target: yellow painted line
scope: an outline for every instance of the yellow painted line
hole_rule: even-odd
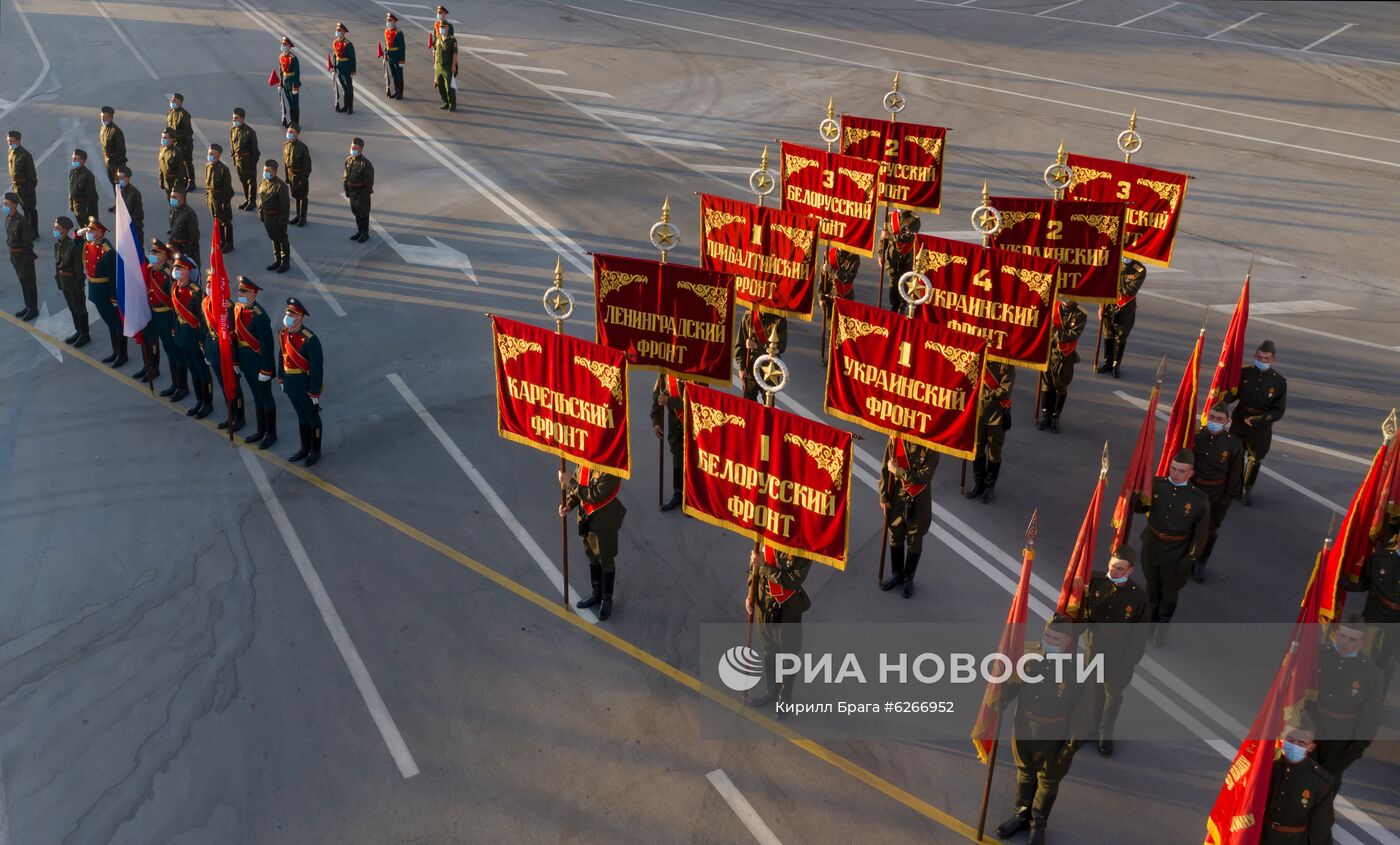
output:
[[[234,445],[296,477],[492,582],[573,627],[577,631],[601,641],[725,709],[742,716],[795,746],[969,841],[977,841],[975,830],[942,810],[841,755],[739,702],[730,694],[711,687],[700,680],[601,627],[589,624],[562,606],[558,600],[544,596],[304,468],[236,439]],[[58,339],[2,311],[0,317],[34,336],[58,345],[66,353],[142,395],[150,396],[147,386],[106,365],[81,350],[73,350]],[[212,418],[194,421],[219,438],[226,439],[227,434],[218,430]],[[158,405],[185,418],[183,406],[161,400]]]

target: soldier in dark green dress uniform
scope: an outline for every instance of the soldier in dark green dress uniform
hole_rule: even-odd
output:
[[[834,247],[829,247],[827,254],[827,260],[820,265],[819,293],[824,330],[829,336],[834,312],[834,299],[850,300],[853,296],[855,282],[860,268],[860,255]]]
[[[198,264],[191,255],[180,254],[173,256],[172,274],[175,281],[172,290],[172,302],[177,323],[172,337],[179,356],[193,384],[193,392],[196,399],[195,405],[187,411],[187,415],[202,419],[212,411],[212,391],[211,374],[200,347],[205,330],[203,301],[204,297],[199,285],[193,281]],[[187,394],[183,386],[170,397],[171,402],[181,401]]]
[[[1257,348],[1252,365],[1244,366],[1238,389],[1223,399],[1227,404],[1239,401],[1233,411],[1231,433],[1242,440],[1246,449],[1246,465],[1241,496],[1242,503],[1248,507],[1251,503],[1251,494],[1262,463],[1270,448],[1272,437],[1272,427],[1285,413],[1287,380],[1274,369],[1276,348],[1272,340],[1266,340]]]
[[[309,313],[303,304],[294,297],[288,297],[283,319],[283,327],[279,336],[278,381],[297,414],[301,440],[300,449],[288,458],[294,462],[304,460],[307,467],[319,462],[322,433],[320,413],[320,401],[324,372],[321,343],[318,337],[302,324]]]
[[[1318,656],[1318,677],[1316,698],[1307,702],[1307,710],[1316,731],[1316,746],[1311,755],[1334,779],[1339,790],[1346,768],[1362,757],[1377,734],[1386,692],[1381,668],[1361,651],[1367,637],[1365,626],[1356,616],[1335,624],[1331,634],[1331,647],[1323,647]],[[1330,820],[1332,809],[1330,801],[1322,811]]]
[[[308,146],[299,139],[299,126],[294,124],[285,131],[286,140],[283,146],[283,171],[292,199],[296,202],[295,213],[289,221],[289,225],[304,226],[306,222],[309,191],[309,180],[312,170],[312,162]]]
[[[1087,624],[1085,651],[1090,658],[1101,653],[1104,657],[1104,677],[1095,692],[1095,721],[1098,733],[1097,750],[1106,757],[1113,753],[1113,730],[1127,689],[1144,654],[1150,627],[1147,623],[1149,601],[1145,590],[1131,578],[1136,562],[1136,553],[1130,546],[1120,546],[1111,554],[1106,573],[1092,575],[1086,589],[1081,620]]]
[[[330,57],[334,75],[334,104],[337,113],[353,114],[354,84],[353,78],[356,74],[356,58],[353,43],[348,40],[348,29],[344,23],[338,22],[335,28],[335,36],[331,46]]]
[[[186,204],[186,194],[182,189],[170,192],[169,202],[170,206],[168,242],[173,252],[194,256],[199,254],[201,247],[199,224],[196,213]]]
[[[350,239],[363,243],[369,239],[369,231],[371,208],[371,197],[374,185],[374,169],[372,164],[363,154],[364,141],[356,136],[352,141],[349,154],[344,162],[343,181],[344,190],[357,226],[356,234]]]
[[[200,339],[201,351],[212,375],[211,384],[218,383],[220,396],[226,396],[218,331],[221,319],[228,318],[231,329],[233,324],[232,304],[227,298],[219,304],[209,292],[213,289],[213,269],[206,271],[206,294],[202,303],[203,317],[205,329]],[[234,395],[231,410],[231,422],[228,415],[218,425],[218,430],[232,429],[235,433],[244,426],[246,421],[242,388],[237,359],[237,342],[235,338],[231,348],[234,357],[232,372]]]
[[[1115,302],[1101,304],[1099,311],[1103,343],[1102,359],[1097,369],[1099,373],[1111,372],[1114,378],[1120,378],[1120,367],[1128,337],[1135,323],[1136,307],[1136,298],[1145,280],[1147,268],[1141,262],[1124,257],[1117,288],[1117,298]]]
[[[20,197],[13,192],[4,194],[4,200],[6,244],[12,266],[16,273],[21,288],[24,307],[14,315],[25,321],[33,320],[38,315],[37,284],[35,266],[36,256],[34,249],[35,233],[27,218],[20,210]]]
[[[193,166],[193,147],[194,135],[191,115],[184,107],[184,99],[181,93],[173,93],[170,98],[168,111],[166,117],[166,126],[174,138],[174,146],[178,154],[181,165],[181,175],[186,186],[185,190],[191,190],[195,184],[195,172]]]
[[[66,302],[75,331],[63,341],[77,348],[89,343],[88,315],[85,296],[85,276],[83,266],[83,243],[73,235],[74,222],[66,216],[55,218],[53,231],[54,239],[55,281]]]
[[[882,243],[881,253],[886,271],[889,297],[888,308],[897,313],[904,314],[906,304],[898,289],[899,280],[904,274],[912,271],[914,260],[914,246],[917,234],[921,228],[921,220],[914,211],[906,209],[890,213],[891,228],[886,230]]]
[[[90,219],[85,228],[80,231],[85,240],[83,251],[84,270],[87,280],[87,298],[94,306],[107,328],[112,346],[112,353],[100,360],[116,368],[127,362],[127,340],[123,333],[121,318],[116,306],[114,278],[116,270],[116,253],[106,236],[106,227],[98,220]]]
[[[1012,424],[1011,406],[1015,377],[1015,368],[1007,363],[988,361],[984,371],[976,456],[973,461],[974,485],[965,493],[968,499],[980,498],[983,503],[993,502],[1006,435]]]
[[[269,316],[266,311],[255,299],[262,288],[245,276],[240,275],[237,280],[237,301],[234,307],[234,324],[238,366],[253,396],[257,429],[243,440],[248,444],[259,444],[261,450],[269,449],[277,441],[276,408],[271,383],[277,372],[277,348]]]
[[[1239,496],[1243,479],[1244,447],[1240,440],[1228,432],[1229,413],[1224,403],[1218,403],[1207,412],[1207,423],[1195,433],[1192,450],[1195,456],[1195,471],[1193,479],[1196,486],[1206,493],[1210,503],[1210,524],[1208,541],[1192,567],[1192,579],[1199,583],[1204,582],[1207,563],[1217,539],[1217,534],[1231,502]]]
[[[274,262],[266,267],[268,271],[283,273],[287,271],[290,261],[290,247],[288,233],[290,202],[289,188],[278,176],[278,162],[274,159],[267,159],[264,165],[257,198],[258,212],[274,250]]]
[[[883,467],[879,477],[880,504],[889,534],[889,551],[892,575],[879,585],[885,592],[901,584],[903,598],[911,597],[913,580],[921,557],[922,542],[932,523],[930,484],[941,455],[936,451],[903,438],[890,437],[884,452]]]
[[[458,47],[453,28],[446,20],[446,11],[439,7],[439,20],[435,25],[434,39],[431,48],[434,58],[434,83],[443,103],[440,108],[444,110],[455,111],[457,102],[457,91],[455,82],[458,71]]]
[[[279,92],[281,111],[281,124],[284,128],[299,124],[299,97],[300,83],[299,60],[292,52],[295,44],[286,36],[281,39],[278,70]]]
[[[21,143],[22,133],[16,130],[12,130],[7,133],[8,150],[7,159],[12,192],[16,194],[24,216],[28,220],[31,231],[37,232],[38,228],[37,197],[37,175],[32,154]],[[87,221],[79,220],[77,225],[82,226]]]
[[[653,431],[657,438],[666,437],[671,454],[673,471],[673,497],[661,506],[662,511],[674,510],[682,505],[684,474],[683,396],[681,381],[674,375],[659,373],[653,391],[651,411],[651,419]]]
[[[1146,577],[1150,618],[1154,625],[1152,634],[1154,645],[1165,645],[1166,629],[1177,607],[1179,592],[1186,583],[1193,564],[1208,542],[1210,507],[1206,494],[1189,483],[1195,469],[1195,455],[1190,449],[1182,449],[1175,454],[1169,464],[1168,476],[1155,478],[1152,487],[1152,498],[1149,504],[1135,503],[1135,510],[1150,514],[1140,539],[1144,573]]]
[[[1047,369],[1040,375],[1040,414],[1039,429],[1059,433],[1059,419],[1066,401],[1068,389],[1074,374],[1074,365],[1080,361],[1076,346],[1087,325],[1087,313],[1073,300],[1059,300],[1055,311],[1050,354]]]
[[[1062,682],[1054,682],[1054,665],[1047,661],[1038,670],[1043,678],[1042,682],[1027,684],[1012,680],[1004,684],[1001,699],[1004,703],[1017,702],[1012,734],[1012,751],[1017,770],[1014,814],[995,829],[999,838],[1006,839],[1029,828],[1028,845],[1044,845],[1049,816],[1057,797],[1060,782],[1070,769],[1074,754],[1092,732],[1093,691],[1079,681],[1072,664],[1063,664]],[[1068,617],[1057,616],[1046,625],[1039,651],[1046,655],[1061,653],[1074,654],[1076,637]]]
[[[786,704],[791,702],[796,681],[791,675],[779,682],[776,675],[776,657],[778,653],[795,653],[800,651],[802,639],[801,619],[812,604],[803,586],[812,566],[811,560],[777,550],[763,542],[750,555],[746,612],[757,622],[763,654],[766,691],[748,702],[752,707],[763,707],[774,702]],[[779,719],[785,718],[785,711],[779,710],[776,714]]]
[[[191,184],[185,179],[183,172],[183,164],[171,130],[167,129],[162,132],[158,157],[158,169],[159,183],[162,193],[167,196],[174,190],[187,190]]]
[[[229,139],[229,150],[244,196],[244,201],[237,207],[242,210],[252,210],[256,208],[260,151],[256,131],[246,123],[246,112],[242,107],[233,108]]]
[[[1357,582],[1345,581],[1347,590],[1367,592],[1361,617],[1363,621],[1376,627],[1369,657],[1382,669],[1382,689],[1388,689],[1392,677],[1400,661],[1400,535],[1393,535],[1388,542],[1379,542],[1376,551],[1365,561]]]
[[[609,620],[612,610],[615,579],[615,566],[620,528],[627,510],[618,498],[620,478],[580,465],[572,476],[565,476],[561,470],[558,475],[566,500],[558,507],[561,518],[573,509],[578,507],[578,528],[589,564],[592,594],[576,603],[579,608],[598,606],[597,616],[601,620]]]
[[[1313,725],[1304,714],[1298,724],[1284,728],[1280,748],[1283,753],[1273,762],[1267,788],[1259,845],[1332,845],[1332,817],[1328,810],[1335,798],[1338,787],[1336,780],[1308,754],[1315,748]]]
[[[761,390],[753,373],[753,364],[761,355],[766,354],[770,335],[776,330],[777,352],[780,356],[785,353],[788,337],[787,321],[784,316],[761,312],[753,308],[747,318],[741,318],[737,326],[734,354],[735,367],[739,370],[744,399],[756,400]]]
[[[69,184],[69,201],[70,209],[76,219],[84,220],[99,216],[99,199],[94,174],[86,167],[88,156],[85,150],[78,148],[73,151],[70,163]]]
[[[127,152],[123,131],[114,123],[114,110],[109,106],[102,106],[100,112],[99,141],[107,173],[108,185],[115,185],[118,180],[118,169],[127,164]],[[109,212],[114,211],[116,207],[109,207]]]
[[[383,46],[385,69],[386,96],[391,99],[403,99],[403,65],[406,59],[406,42],[404,34],[397,26],[398,17],[389,11],[386,15]]]
[[[235,193],[229,168],[221,160],[223,149],[219,144],[211,144],[208,151],[205,177],[206,201],[214,225],[218,228],[221,238],[221,252],[228,252],[234,250],[232,202]]]
[[[128,165],[124,164],[116,168],[116,188],[120,193],[128,211],[129,216],[135,228],[138,241],[144,244],[144,207],[143,198],[140,192],[131,182],[132,173]]]
[[[158,348],[163,348],[171,378],[169,387],[159,392],[162,397],[172,397],[178,392],[188,396],[187,380],[189,375],[182,354],[175,343],[174,336],[177,324],[172,298],[172,254],[168,245],[153,237],[149,252],[149,277],[147,287],[148,304],[151,310],[151,320],[147,330],[142,333],[150,346],[149,359],[158,366],[159,359]]]

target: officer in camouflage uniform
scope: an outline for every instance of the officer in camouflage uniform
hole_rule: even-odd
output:
[[[54,223],[55,241],[54,245],[55,281],[66,302],[75,331],[63,341],[77,348],[85,345],[90,341],[84,285],[83,254],[82,241],[74,237],[74,222],[66,216],[59,216]]]
[[[258,212],[274,250],[274,262],[265,268],[269,271],[283,273],[290,267],[290,247],[288,234],[290,203],[289,188],[278,176],[278,162],[274,159],[266,159],[262,173],[262,180],[258,189],[257,202]]]
[[[1347,590],[1366,592],[1366,598],[1361,617],[1364,622],[1374,626],[1374,639],[1371,646],[1370,657],[1380,668],[1383,676],[1382,689],[1388,689],[1392,677],[1400,661],[1400,535],[1392,535],[1388,542],[1378,542],[1376,550],[1366,561],[1357,581],[1344,581]]]
[[[131,182],[132,173],[128,165],[124,164],[116,168],[116,188],[120,193],[125,204],[131,221],[135,228],[138,241],[144,244],[144,209],[143,198],[140,192]]]
[[[1381,668],[1361,652],[1367,636],[1365,627],[1358,617],[1351,617],[1332,628],[1331,648],[1322,648],[1318,655],[1318,678],[1316,698],[1307,701],[1307,711],[1316,730],[1316,746],[1311,756],[1334,780],[1339,790],[1345,770],[1362,757],[1377,734],[1386,692]],[[1333,814],[1330,801],[1321,811],[1328,818]]]
[[[753,364],[761,355],[766,354],[769,336],[776,330],[777,342],[777,353],[780,357],[786,350],[788,335],[786,318],[780,315],[760,312],[756,309],[751,309],[749,317],[741,319],[737,326],[734,354],[734,362],[740,373],[743,397],[755,401],[761,391],[753,373]]]
[[[912,271],[915,257],[914,248],[917,233],[921,230],[921,221],[916,213],[908,209],[890,213],[889,227],[883,235],[881,254],[888,276],[889,302],[888,309],[902,315],[905,310],[905,303],[898,290],[899,279],[905,274]]]
[[[172,93],[166,119],[166,126],[174,140],[174,146],[178,154],[181,167],[180,174],[188,191],[195,185],[195,173],[193,167],[193,128],[191,115],[184,107],[184,99],[181,93]]]
[[[598,606],[598,620],[609,620],[612,610],[615,579],[615,561],[621,524],[627,511],[618,497],[621,482],[617,476],[580,466],[571,477],[560,471],[558,475],[566,500],[559,507],[559,515],[564,518],[571,509],[578,508],[578,528],[589,564],[592,594],[576,603],[579,608]]]
[[[234,190],[230,170],[222,161],[223,147],[218,144],[211,144],[208,151],[205,177],[206,201],[214,226],[218,229],[221,240],[221,251],[225,253],[232,251],[234,247],[232,220]]]
[[[1242,503],[1247,506],[1252,505],[1251,494],[1261,465],[1270,448],[1272,437],[1272,427],[1285,413],[1287,387],[1285,378],[1273,369],[1277,350],[1272,340],[1266,340],[1257,348],[1252,365],[1243,368],[1238,388],[1223,399],[1227,404],[1239,401],[1233,412],[1231,433],[1242,440],[1246,449],[1246,465],[1241,496]]]
[[[109,105],[100,108],[100,118],[99,141],[107,173],[108,185],[115,185],[118,180],[118,169],[127,164],[127,152],[123,131],[114,123],[114,110]],[[111,212],[115,210],[114,205],[107,210]]]
[[[1120,377],[1120,366],[1126,346],[1127,339],[1135,323],[1136,309],[1136,298],[1146,278],[1146,267],[1140,262],[1124,256],[1117,289],[1117,298],[1115,303],[1100,304],[1099,315],[1102,329],[1103,347],[1102,359],[1097,369],[1098,373],[1112,372],[1115,379]]]
[[[255,431],[244,439],[245,443],[258,445],[261,450],[269,449],[277,440],[275,402],[270,383],[277,371],[277,349],[269,316],[266,311],[255,299],[262,288],[245,276],[240,275],[237,280],[237,301],[234,307],[234,329],[236,338],[238,366],[253,396],[257,426]]]
[[[763,707],[775,701],[784,704],[791,703],[795,682],[791,675],[779,683],[776,676],[776,654],[800,652],[802,639],[801,618],[812,604],[803,586],[812,566],[810,560],[779,551],[764,543],[750,553],[746,611],[758,624],[764,662],[765,692],[747,702],[754,707]],[[776,714],[779,719],[785,718],[785,711],[779,710]]]
[[[1154,645],[1163,646],[1166,639],[1166,628],[1177,607],[1179,593],[1186,582],[1193,564],[1208,542],[1210,518],[1209,500],[1204,492],[1189,483],[1195,471],[1195,455],[1190,449],[1180,449],[1169,463],[1168,476],[1154,479],[1150,504],[1135,503],[1135,511],[1148,513],[1149,517],[1140,539],[1149,600],[1149,616],[1154,625],[1152,635]]]
[[[175,190],[170,193],[170,203],[169,232],[167,240],[173,252],[197,257],[202,249],[198,219],[196,213],[187,205],[185,191]]]
[[[343,187],[357,226],[357,232],[349,239],[363,243],[369,239],[369,231],[371,208],[371,197],[374,185],[374,166],[363,154],[364,141],[356,136],[352,141],[349,154],[345,160],[343,174]]]
[[[1195,433],[1192,452],[1196,455],[1194,481],[1196,486],[1206,493],[1210,503],[1210,518],[1209,539],[1192,568],[1192,579],[1199,583],[1204,582],[1207,563],[1217,539],[1217,534],[1231,502],[1239,496],[1243,477],[1244,457],[1244,445],[1226,430],[1230,414],[1223,403],[1218,403],[1208,411],[1206,424]]]
[[[13,192],[4,194],[5,225],[6,241],[11,263],[20,284],[24,306],[14,315],[24,321],[32,320],[38,315],[37,286],[35,267],[36,255],[33,248],[35,234],[27,218],[20,210],[20,197]]]
[[[1273,762],[1267,787],[1259,845],[1332,845],[1332,816],[1327,810],[1335,799],[1338,785],[1335,779],[1308,754],[1315,747],[1313,726],[1304,713],[1295,725],[1285,727],[1282,736],[1282,754]]]
[[[1085,651],[1088,658],[1100,654],[1104,655],[1104,676],[1095,693],[1095,721],[1098,732],[1097,750],[1105,757],[1114,753],[1113,729],[1127,689],[1143,656],[1150,631],[1147,616],[1149,601],[1145,590],[1131,578],[1136,562],[1136,553],[1130,546],[1120,546],[1111,554],[1106,573],[1092,575],[1086,588],[1081,621],[1087,623]]]
[[[302,446],[288,458],[294,462],[305,459],[305,466],[311,466],[319,462],[321,447],[320,394],[323,386],[324,370],[321,344],[319,338],[302,324],[309,313],[303,304],[294,297],[288,297],[283,319],[283,328],[279,334],[278,380],[297,414]]]
[[[233,108],[229,139],[229,149],[245,200],[237,207],[242,210],[252,210],[256,208],[256,200],[260,151],[256,131],[246,123],[246,112],[242,107]]]
[[[1067,398],[1067,392],[1074,375],[1074,365],[1081,361],[1076,348],[1087,324],[1087,313],[1073,300],[1060,300],[1056,307],[1052,332],[1050,355],[1047,368],[1040,376],[1040,416],[1039,429],[1059,433],[1059,418]]]
[[[31,231],[38,232],[37,198],[37,177],[33,156],[21,143],[22,134],[15,129],[7,132],[8,152],[8,166],[12,192],[17,195],[22,212],[29,224]],[[79,220],[78,225],[84,225],[87,220]]]
[[[287,128],[283,147],[283,170],[290,194],[296,204],[294,216],[288,221],[289,225],[304,226],[306,222],[309,191],[309,179],[312,169],[312,162],[308,146],[299,139],[299,127],[295,124]]]
[[[675,376],[660,372],[653,390],[651,412],[652,430],[659,439],[665,435],[671,452],[673,471],[673,497],[660,507],[662,511],[670,511],[682,505],[684,475],[683,434],[683,402],[681,381]]]
[[[162,132],[158,157],[158,166],[159,184],[163,193],[167,196],[174,190],[187,190],[191,183],[186,180],[183,171],[183,164],[171,130],[165,128]]]
[[[931,481],[941,456],[937,451],[902,438],[890,437],[884,452],[882,471],[879,478],[880,503],[889,535],[889,550],[892,576],[880,584],[881,589],[887,591],[901,584],[903,598],[911,597],[913,579],[920,560],[923,538],[931,526]]]
[[[973,461],[974,485],[965,493],[968,499],[980,498],[984,504],[993,501],[1006,434],[1012,424],[1011,407],[1015,376],[1015,368],[1007,363],[988,361],[984,373],[976,456]]]
[[[88,157],[87,152],[79,148],[73,151],[70,164],[69,183],[69,200],[70,210],[77,219],[85,220],[99,216],[99,199],[94,174],[86,167]]]

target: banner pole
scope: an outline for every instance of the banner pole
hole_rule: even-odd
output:
[[[145,342],[141,343],[143,359],[143,364],[146,369],[146,373],[145,380],[152,395],[154,395],[154,379],[151,375],[152,364],[150,348]],[[144,333],[150,329],[150,324],[146,328],[142,330],[142,339],[144,342]]]
[[[767,340],[766,353],[777,365],[771,364],[764,378],[759,378],[757,373],[752,374],[764,394],[763,404],[770,409],[775,406],[776,393],[786,385],[787,373],[778,356],[778,339],[776,323],[770,330]],[[745,644],[746,648],[751,646],[754,615],[753,609],[757,604],[759,592],[758,585],[761,574],[760,561],[755,559],[751,564],[749,578],[746,587],[748,596],[747,607],[747,623]],[[753,552],[756,558],[762,546],[762,538],[756,535]],[[770,383],[766,376],[771,374],[771,370],[776,370],[779,377],[776,383]],[[744,692],[744,702],[747,703],[748,691]]]
[[[663,202],[660,221],[652,226],[649,235],[650,242],[660,251],[660,264],[665,265],[667,261],[668,251],[678,243],[679,231],[670,221],[671,211],[668,195]],[[665,448],[664,430],[667,423],[667,409],[662,407],[662,433],[658,435],[658,474],[657,478],[658,500],[658,510],[663,510],[665,502],[664,493]],[[662,281],[662,272],[658,271],[658,281]]]
[[[998,718],[996,732],[994,736],[987,765],[976,832],[976,841],[980,843],[983,839],[989,802],[991,788],[993,781],[995,766],[999,750],[1000,718]]]
[[[567,526],[567,498],[566,489],[561,482],[560,489],[560,505],[562,513],[560,518],[562,571],[562,604],[567,611],[570,607],[569,598],[569,550]],[[553,290],[562,291],[563,274],[561,258],[556,258],[556,266],[553,279]],[[556,310],[550,310],[556,322],[556,335],[563,335],[563,323],[567,314],[561,314]],[[559,462],[559,473],[562,479],[565,475],[567,463],[561,454]],[[572,312],[572,301],[568,310]]]
[[[879,289],[877,293],[877,307],[884,307],[883,295],[886,282],[886,247],[889,236],[889,219],[892,208],[890,200],[886,198],[882,223],[882,234],[880,240],[880,254],[879,258],[880,272]],[[897,124],[898,114],[904,107],[906,101],[899,91],[900,85],[899,71],[896,71],[892,83],[892,88],[881,103],[889,115],[891,127]],[[889,172],[889,162],[882,157],[881,166],[881,189],[883,189],[883,177],[887,177]],[[891,307],[895,304],[892,298]],[[879,197],[877,192],[877,206]]]
[[[821,297],[823,314],[822,319],[822,330],[820,352],[820,359],[824,365],[828,359],[827,339],[830,326],[831,312],[834,307],[834,295],[823,291],[819,293]],[[818,229],[818,237],[816,241],[817,249],[817,262],[825,261],[823,256],[827,248],[823,248],[823,242],[820,236],[820,229]],[[823,271],[823,279],[827,278],[827,273]]]

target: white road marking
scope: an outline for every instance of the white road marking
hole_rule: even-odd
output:
[[[76,132],[81,124],[79,118],[71,118],[55,140],[34,160],[36,168],[58,149]]]
[[[370,224],[384,242],[390,246],[407,264],[457,270],[463,272],[472,283],[480,285],[468,256],[464,253],[427,235],[430,246],[426,247],[401,243],[382,226],[376,218],[371,217]]]
[[[1267,13],[1261,12],[1256,12],[1250,16],[1235,23],[1227,26],[1205,37],[1208,40],[1213,39],[1240,26],[1256,19]]]
[[[316,274],[305,261],[297,249],[291,248],[291,258],[308,281],[338,317],[345,317],[346,313],[337,300]]]
[[[463,472],[541,570],[556,592],[563,596],[563,574],[535,541],[495,491],[397,373],[390,373],[386,377]],[[591,609],[577,609],[578,616],[596,625],[597,618]],[[568,597],[571,607],[580,599],[579,594],[569,585]]]
[[[247,449],[238,449],[239,453],[295,564],[381,735],[403,778],[410,778],[418,774],[419,770],[327,592],[308,555],[269,481],[260,461]]]
[[[526,53],[518,51],[505,49],[493,48],[468,47],[461,49],[465,52],[485,54],[500,55],[518,57],[527,57]]]
[[[34,322],[35,327],[41,331],[58,338],[64,325],[71,325],[71,319],[67,308],[55,315],[50,315],[46,301],[41,303],[39,313]],[[61,349],[54,344],[40,337],[36,337],[37,342],[55,358],[57,362],[62,363],[63,357]]]
[[[584,109],[592,116],[605,116],[661,124],[665,122],[663,118],[652,115],[616,109],[596,108],[589,107]]]
[[[781,843],[743,795],[739,791],[722,769],[716,769],[707,774],[707,778],[721,796],[760,845],[781,845]]]
[[[710,142],[673,137],[636,133],[625,133],[630,137],[641,142],[684,148],[714,150],[726,150],[723,146]]]
[[[1400,352],[1400,346],[1390,346],[1347,336],[1335,334],[1291,323],[1251,315],[1251,321],[1323,337],[1336,341],[1349,343],[1390,352]],[[1203,304],[1153,291],[1141,290],[1138,295],[1175,302],[1197,308],[1204,308]]]
[[[156,80],[160,78],[150,63],[136,47],[129,37],[119,25],[100,0],[92,0],[93,4],[110,25],[119,38],[140,63],[152,80]]]
[[[1035,16],[1043,16],[1078,3],[1082,0],[1070,0],[1070,1],[1035,14]]]
[[[498,68],[520,72],[567,76],[569,75],[567,72],[559,69],[520,65],[508,64],[495,64]]]
[[[1249,316],[1278,314],[1307,313],[1356,310],[1353,306],[1347,306],[1320,300],[1299,300],[1274,302],[1250,303],[1249,310]],[[1233,313],[1236,303],[1211,305],[1209,310],[1216,312]]]
[[[581,96],[588,96],[606,99],[615,99],[614,95],[609,93],[600,91],[551,85],[538,85],[541,89],[561,94],[571,94]]]
[[[51,63],[43,47],[33,29],[26,14],[18,1],[14,0],[12,4],[19,17],[37,52],[41,63],[41,70],[27,89],[15,100],[6,104],[0,111],[0,119],[6,115],[18,105],[24,102],[31,96],[51,70]]]
[[[1330,33],[1300,49],[1305,52],[1310,50],[1335,36],[1356,25],[1353,23],[1345,23],[1344,25]]]
[[[1179,2],[1173,2],[1165,6],[1151,12],[1141,15],[1119,24],[1115,25],[1116,28],[1120,28],[1155,15],[1181,4]]]

